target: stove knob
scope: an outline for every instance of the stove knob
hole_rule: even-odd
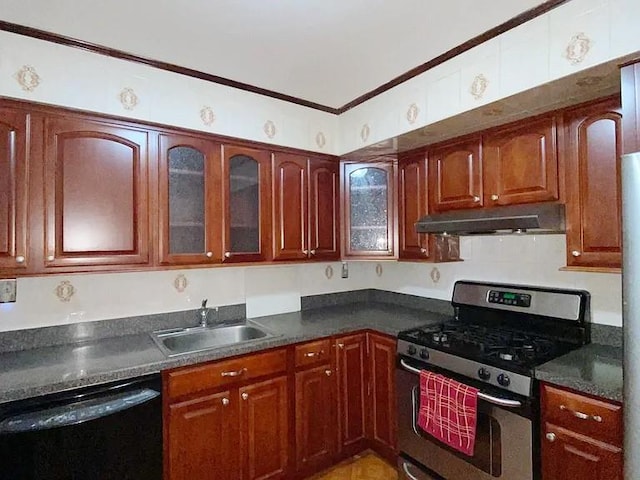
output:
[[[410,355],[415,355],[417,351],[416,347],[412,345],[409,345],[407,349],[407,353]]]
[[[428,360],[429,358],[429,353],[427,349],[426,348],[422,348],[420,352],[420,358],[425,359],[423,360]]]
[[[510,384],[510,378],[506,375],[502,373],[498,375],[497,380],[500,385],[504,387],[508,387]]]
[[[482,380],[486,381],[490,379],[491,375],[490,371],[483,367],[478,370],[478,377]]]

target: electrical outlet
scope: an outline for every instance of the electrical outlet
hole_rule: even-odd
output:
[[[16,279],[2,279],[0,282],[0,303],[9,303],[16,302],[16,289],[17,291]]]
[[[348,278],[349,273],[348,269],[348,265],[347,262],[342,262],[341,275],[342,278],[344,279]]]

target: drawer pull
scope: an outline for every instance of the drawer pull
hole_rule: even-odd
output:
[[[241,375],[245,373],[248,370],[245,368],[241,368],[240,370],[234,371],[222,372],[221,375],[223,377],[236,377]]]
[[[601,423],[603,418],[599,415],[592,415],[586,414],[582,412],[576,411],[570,409],[564,405],[560,405],[560,410],[566,411],[573,415],[575,417],[584,420],[588,420],[590,419],[597,422]]]
[[[248,400],[249,396],[249,394],[245,392],[243,392],[241,396],[244,401]]]
[[[223,406],[228,406],[230,402],[228,398],[223,398],[222,401]]]
[[[308,352],[304,353],[304,356],[307,357],[314,357],[319,356],[324,354],[324,350],[319,351],[321,352]]]
[[[556,436],[555,434],[550,432],[545,435],[546,439],[550,442],[554,442],[556,440]]]

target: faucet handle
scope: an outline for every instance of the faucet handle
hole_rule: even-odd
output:
[[[208,301],[208,300],[209,299],[203,299],[201,304],[201,308],[205,309]]]

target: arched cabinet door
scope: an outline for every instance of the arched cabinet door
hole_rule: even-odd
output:
[[[160,230],[159,240],[160,260],[162,264],[208,264],[220,262],[222,258],[219,232],[221,205],[220,164],[220,144],[194,136],[173,134],[161,134],[159,138],[160,154],[159,172],[160,196],[159,220]]]
[[[27,266],[29,261],[27,249],[27,207],[29,158],[27,154],[27,133],[28,115],[23,112],[7,108],[0,108],[0,273],[10,274],[24,270]]]
[[[242,147],[224,145],[223,154],[223,217],[224,221],[223,232],[223,262],[255,262],[269,259],[269,243],[271,236],[270,214],[271,208],[269,187],[270,177],[271,155],[267,151]]]
[[[388,163],[365,164],[353,163],[344,163],[343,187],[345,231],[344,245],[345,257],[395,257],[394,199],[395,165]]]
[[[86,267],[125,265],[145,265],[150,263],[149,243],[148,133],[144,130],[87,118],[51,116],[45,119],[45,174],[44,178],[45,226],[45,270],[82,270]]]

